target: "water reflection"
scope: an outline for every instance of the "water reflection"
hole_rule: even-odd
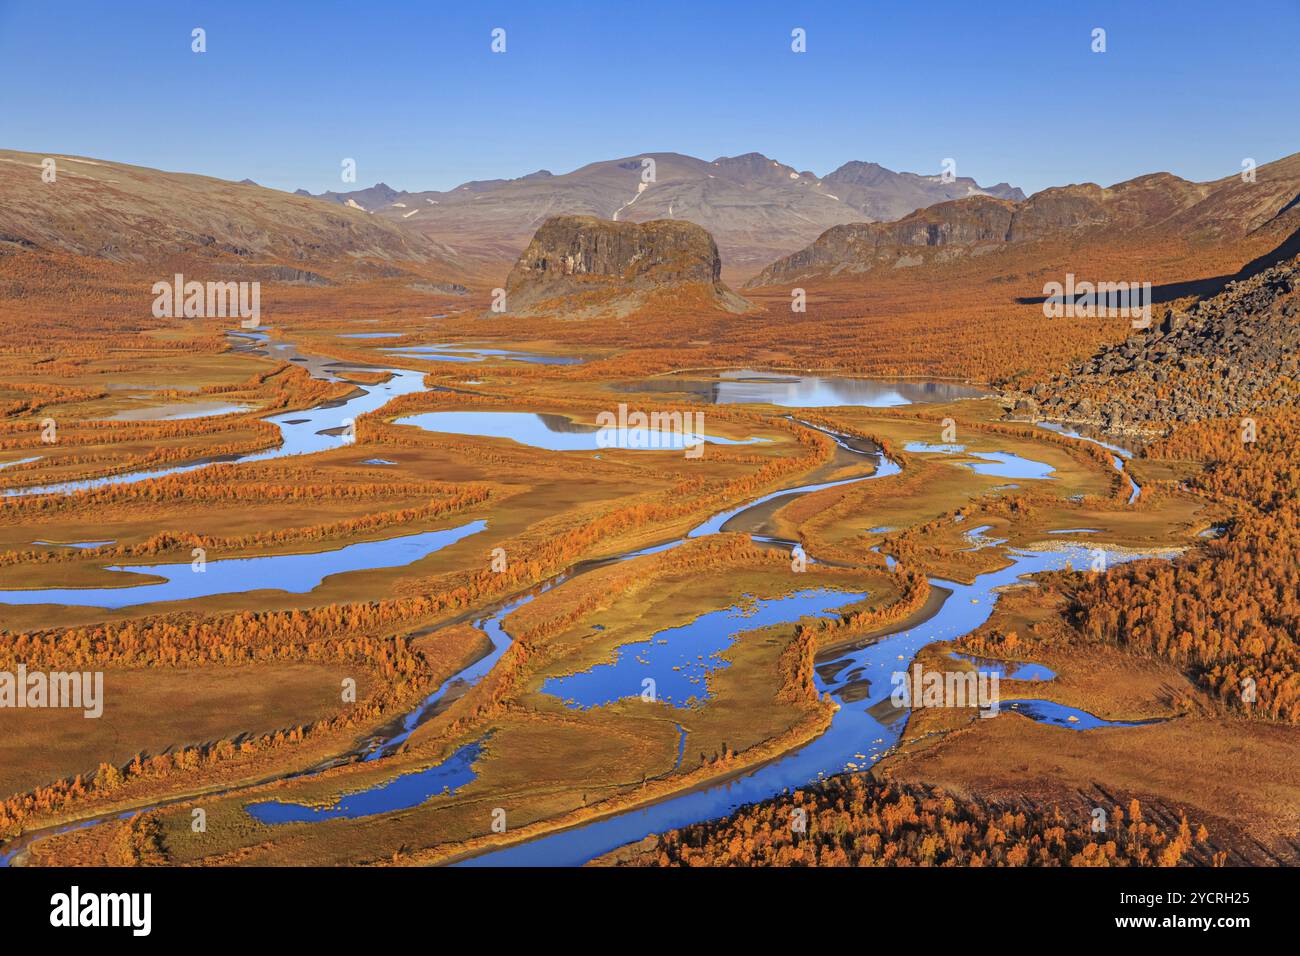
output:
[[[414,425],[429,431],[451,434],[509,439],[524,445],[554,451],[595,451],[610,446],[601,444],[601,433],[612,434],[613,430],[604,430],[595,425],[582,424],[560,415],[515,412],[484,412],[458,411],[421,413],[396,419],[395,424]],[[642,429],[629,429],[625,434],[629,437],[617,447],[635,447],[630,436],[635,432],[644,432],[647,444],[642,450],[682,450],[704,442],[729,445],[749,444],[761,440],[753,438],[738,440],[665,428],[646,427]]]
[[[630,383],[614,387],[624,391],[688,393],[697,400],[715,404],[764,403],[783,407],[808,408],[843,406],[872,407],[889,407],[925,403],[944,403],[963,399],[986,397],[989,393],[983,389],[958,383],[874,379],[767,372],[746,369],[721,373],[716,380],[710,381],[669,376]]]

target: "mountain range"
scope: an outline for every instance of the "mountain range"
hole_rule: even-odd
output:
[[[1120,279],[1131,266],[1165,283],[1205,276],[1207,250],[1233,270],[1300,231],[1300,153],[1260,166],[1250,178],[1236,175],[1200,184],[1160,171],[1106,187],[1088,183],[1049,188],[1028,197],[1004,184],[986,188],[969,179],[896,173],[870,163],[850,162],[822,178],[754,153],[706,161],[670,152],[593,163],[561,176],[542,170],[516,179],[469,182],[446,192],[402,193],[381,183],[363,190],[316,196],[90,158],[0,150],[0,255],[28,251],[64,253],[154,269],[192,261],[208,264],[214,274],[284,281],[328,282],[391,279],[449,294],[499,286],[542,224],[558,216],[587,216],[608,222],[686,221],[702,227],[718,248],[722,281],[748,288],[816,283],[976,258],[989,275],[1018,276],[1021,289],[1031,289],[1042,270],[1065,271],[1085,252]],[[55,182],[42,177],[49,159],[58,166]],[[1015,251],[1016,261],[996,253]]]
[[[935,203],[975,195],[1015,201],[1025,198],[1021,190],[1003,183],[984,188],[971,178],[895,172],[873,163],[850,161],[825,176],[793,168],[755,152],[707,161],[673,152],[654,152],[591,163],[564,175],[541,170],[516,178],[467,182],[448,191],[401,192],[383,183],[350,192],[326,192],[314,198],[368,212],[380,219],[398,222],[468,261],[514,259],[545,220],[557,215],[582,215],[616,221],[685,220],[704,227],[716,240],[725,270],[736,276],[749,276],[774,259],[810,243],[831,226],[854,222],[893,220]]]

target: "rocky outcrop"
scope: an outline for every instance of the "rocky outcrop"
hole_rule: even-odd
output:
[[[701,227],[685,221],[658,220],[645,223],[617,222],[582,216],[559,216],[544,222],[514,266],[506,282],[506,312],[513,314],[540,314],[559,311],[567,315],[636,311],[667,295],[682,296],[732,312],[746,311],[750,305],[720,282],[721,261],[714,239]]]
[[[1004,400],[1013,417],[1059,421],[1141,438],[1161,434],[1176,424],[1223,416],[1234,416],[1300,400],[1300,260],[1298,256],[1248,278],[1228,284],[1221,293],[1196,303],[1184,312],[1171,310],[1147,329],[1103,349],[1050,382],[1037,385],[1028,393],[1012,393]]]
[[[862,272],[884,262],[906,262],[907,249],[953,245],[964,246],[990,242],[1006,243],[1016,207],[1013,202],[986,196],[974,196],[968,199],[944,203],[920,210],[895,222],[846,224],[829,229],[811,245],[772,264],[747,283],[746,287],[770,285],[814,275],[833,276],[845,271]]]
[[[445,282],[417,282],[407,286],[416,291],[440,295],[466,296],[469,291],[467,287],[459,283]]]

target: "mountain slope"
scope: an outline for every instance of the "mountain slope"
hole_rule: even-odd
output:
[[[1167,173],[1150,174],[1106,188],[1091,183],[1050,188],[1020,202],[977,195],[931,206],[891,223],[853,223],[830,228],[809,246],[771,263],[746,286],[775,285],[866,272],[882,267],[916,266],[922,262],[987,252],[997,246],[1049,240],[1075,243],[1101,241],[1113,244],[1140,240],[1144,236],[1174,236],[1191,241],[1231,241],[1276,224],[1281,228],[1294,217],[1300,190],[1300,158],[1298,154],[1258,168],[1256,182],[1243,182],[1238,175],[1208,183],[1193,183]]]
[[[84,158],[55,156],[55,181],[42,180],[42,155],[0,150],[0,247],[63,252],[122,263],[153,264],[178,256],[233,266],[310,265],[314,268],[337,263],[347,272],[370,262],[372,270],[400,262],[436,267],[449,265],[450,252],[435,241],[358,210],[336,208],[319,201],[257,186]]]

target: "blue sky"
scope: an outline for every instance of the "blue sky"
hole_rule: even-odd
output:
[[[725,2],[718,0],[447,2],[440,0],[117,0],[0,0],[0,148],[75,154],[262,183],[276,188],[342,189],[340,160],[356,158],[359,186],[382,180],[399,189],[448,188],[468,179],[511,177],[542,168],[561,173],[591,161],[650,151],[679,151],[707,159],[754,150],[823,175],[850,158],[875,161],[894,169],[936,173],[945,156],[983,183],[1007,180],[1031,192],[1045,186],[1089,180],[1108,184],[1159,169],[1202,181],[1238,172],[1244,156],[1265,162],[1300,150],[1299,0],[1086,3],[1040,2]],[[192,28],[207,30],[207,53],[191,53]],[[807,30],[807,53],[791,53],[790,31]],[[1106,29],[1107,52],[1090,52],[1092,28]],[[489,51],[494,27],[506,29],[506,54]]]

